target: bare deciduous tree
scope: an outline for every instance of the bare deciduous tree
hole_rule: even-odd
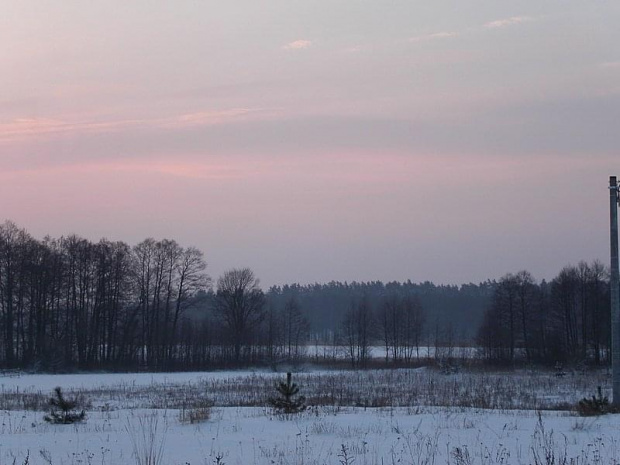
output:
[[[214,302],[214,309],[230,333],[234,349],[235,362],[239,362],[241,358],[241,350],[244,345],[249,342],[253,331],[262,322],[265,315],[264,309],[265,297],[259,286],[259,281],[248,267],[241,269],[231,269],[218,278],[217,287]]]
[[[342,343],[347,353],[353,367],[358,367],[365,368],[370,357],[371,345],[373,341],[374,317],[370,303],[365,295],[359,302],[352,301],[347,311],[341,324],[341,331]]]
[[[300,305],[295,297],[291,297],[286,303],[281,315],[281,321],[284,329],[283,336],[284,351],[288,359],[295,359],[301,356],[303,348],[307,340],[309,331],[309,324],[307,319],[303,314]]]

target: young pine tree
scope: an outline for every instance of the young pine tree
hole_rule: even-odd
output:
[[[279,394],[279,398],[270,398],[269,402],[274,409],[279,413],[291,414],[300,413],[306,409],[305,400],[304,396],[298,396],[299,388],[296,383],[292,383],[292,375],[289,371],[287,374],[286,382],[281,382],[276,385],[276,390]]]
[[[50,413],[44,417],[44,420],[50,423],[57,424],[70,424],[84,421],[86,417],[84,409],[79,412],[75,411],[78,405],[78,400],[69,400],[65,398],[60,387],[54,388],[55,395],[49,399]]]
[[[605,414],[610,412],[610,408],[609,401],[607,397],[602,395],[602,391],[601,386],[598,386],[597,391],[597,396],[594,395],[590,398],[584,398],[580,400],[577,406],[577,411],[580,416],[597,416]]]

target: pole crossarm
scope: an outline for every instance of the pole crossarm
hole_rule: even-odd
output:
[[[607,188],[611,191],[616,191],[616,195],[617,199],[616,202],[619,207],[620,207],[620,185],[612,186],[611,185]]]

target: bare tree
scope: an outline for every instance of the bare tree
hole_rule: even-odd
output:
[[[517,326],[519,322],[517,313],[518,309],[517,296],[518,292],[517,279],[514,274],[510,273],[503,276],[495,289],[491,305],[485,312],[483,322],[479,330],[477,340],[484,353],[485,359],[505,362],[507,361],[514,362],[518,333]]]
[[[218,278],[217,287],[214,302],[214,309],[230,333],[234,349],[235,362],[239,362],[241,358],[241,350],[244,345],[249,342],[253,330],[259,326],[265,315],[264,309],[265,297],[259,286],[259,281],[248,267],[241,269],[231,269]]]
[[[266,355],[271,363],[275,363],[282,353],[284,344],[284,332],[280,316],[280,312],[276,311],[276,309],[273,300],[270,300],[266,314],[266,326],[264,335],[267,354]]]
[[[341,330],[342,344],[345,349],[353,367],[357,366],[365,369],[368,361],[370,357],[371,345],[373,341],[374,315],[368,298],[364,296],[358,302],[352,301],[347,311],[341,324]]]
[[[564,356],[570,359],[574,358],[578,354],[579,348],[579,332],[580,320],[577,314],[579,307],[579,298],[578,293],[579,277],[577,268],[573,266],[566,266],[561,270],[559,274],[552,282],[552,291],[554,303],[555,316],[560,324],[558,326],[564,330],[563,343],[562,351]]]
[[[516,299],[518,312],[521,318],[521,325],[522,343],[525,350],[527,361],[531,361],[531,334],[533,331],[534,314],[536,291],[535,281],[530,272],[523,270],[516,274],[513,278],[516,289]]]
[[[397,361],[400,355],[401,342],[402,306],[402,302],[397,294],[393,293],[384,299],[379,309],[377,320],[379,327],[379,333],[386,350],[385,358],[386,364],[389,358],[390,351],[391,349],[393,362]]]
[[[388,361],[391,353],[392,361],[396,363],[401,360],[410,362],[415,352],[419,358],[419,347],[421,340],[422,332],[425,322],[425,313],[418,299],[412,295],[401,297],[393,293],[384,298],[376,318],[378,327],[378,335],[380,335],[386,351],[385,360]]]
[[[13,367],[19,357],[19,337],[21,332],[23,313],[23,305],[24,280],[22,276],[25,270],[25,250],[31,238],[26,231],[17,227],[14,223],[7,221],[0,228],[0,314],[2,321],[2,332],[4,348],[3,353],[5,363],[9,367]]]
[[[172,323],[170,343],[168,358],[172,358],[173,354],[173,348],[176,342],[176,337],[178,328],[179,320],[183,313],[192,303],[199,291],[211,288],[211,279],[205,272],[207,265],[203,257],[203,253],[195,247],[190,247],[181,251],[175,265],[176,271],[176,301]]]
[[[401,304],[403,311],[403,321],[402,319],[404,357],[406,361],[411,361],[415,349],[417,359],[419,356],[419,350],[422,334],[426,320],[426,314],[419,300],[413,296],[409,295],[404,297]]]
[[[284,351],[288,359],[296,359],[302,355],[302,347],[304,347],[308,336],[310,326],[308,320],[303,314],[300,305],[295,297],[291,297],[287,301],[281,314],[281,320],[284,330]]]
[[[609,321],[609,308],[605,311],[607,299],[605,299],[605,281],[607,273],[604,265],[599,261],[595,260],[590,266],[589,285],[589,289],[591,297],[591,324],[592,328],[591,333],[592,348],[594,355],[594,360],[595,364],[599,365],[601,361],[601,349],[604,344],[604,330],[610,326],[604,322]]]

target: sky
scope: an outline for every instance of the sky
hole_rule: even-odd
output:
[[[295,282],[426,280],[447,284],[475,283],[527,268],[538,279],[552,279],[563,266],[596,259],[609,263],[609,175],[620,175],[620,5],[619,1],[523,0],[518,2],[421,0],[267,0],[209,1],[0,0],[0,221],[12,220],[36,237],[76,234],[96,241],[103,237],[135,245],[147,237],[172,239],[202,249],[213,278],[234,267],[252,267],[264,287]]]

